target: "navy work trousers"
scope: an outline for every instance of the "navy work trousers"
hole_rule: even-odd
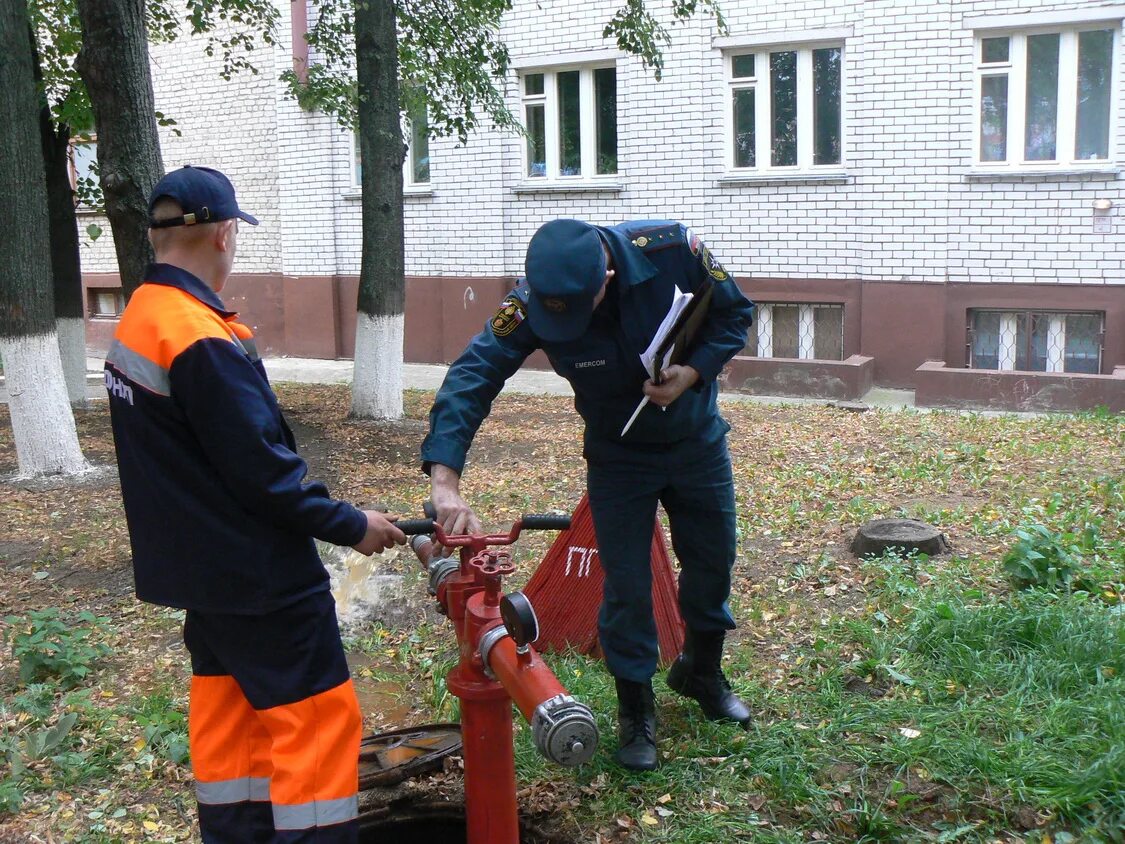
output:
[[[683,620],[690,629],[708,633],[736,627],[727,604],[737,543],[733,479],[724,423],[707,436],[661,446],[628,446],[606,442],[587,443],[588,493],[605,581],[599,624],[600,643],[611,675],[626,680],[645,683],[657,671],[658,643],[652,600],[651,547],[657,504],[662,503],[668,515],[673,549],[680,563],[679,600]]]
[[[361,715],[339,635],[332,595],[324,590],[264,616],[186,612],[184,640],[191,657],[193,673],[189,717],[189,735],[198,802],[200,830],[205,844],[353,844],[358,840],[357,799]]]

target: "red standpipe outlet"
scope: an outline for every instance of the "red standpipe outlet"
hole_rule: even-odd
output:
[[[487,551],[487,545],[510,544],[519,534],[518,522],[507,536],[453,537],[461,549],[459,565],[449,559],[431,558],[433,544],[418,536],[411,544],[430,574],[430,590],[455,626],[461,659],[447,677],[447,689],[460,699],[465,778],[468,844],[519,844],[519,832],[512,727],[512,701],[531,725],[537,749],[547,758],[568,767],[590,760],[599,741],[596,725],[588,707],[574,700],[534,650],[513,640],[501,617],[501,577],[515,571],[507,553]],[[445,545],[449,539],[438,528],[438,540]]]

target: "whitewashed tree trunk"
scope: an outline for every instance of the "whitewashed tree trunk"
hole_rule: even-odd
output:
[[[55,321],[46,182],[38,123],[39,107],[34,75],[33,44],[26,3],[0,3],[0,150],[0,190],[8,217],[19,225],[0,238],[0,356],[3,362],[19,471],[22,476],[80,472],[86,469],[79,445],[62,369]]]
[[[58,318],[56,322],[59,350],[66,388],[71,407],[84,409],[87,405],[86,333],[84,320],[73,318]]]
[[[394,420],[403,417],[402,389],[404,315],[400,314],[373,317],[361,312],[357,316],[351,412],[356,417]]]
[[[379,91],[379,96],[361,96],[358,105],[358,126],[362,164],[362,244],[354,373],[351,410],[354,417],[395,420],[402,417],[402,382],[405,281],[404,268],[403,177],[404,144],[400,119],[395,4],[389,0],[354,4],[357,70],[357,82],[361,91]]]
[[[50,474],[77,474],[88,469],[79,446],[75,424],[64,382],[57,335],[53,333],[0,338],[0,356],[3,362],[20,477],[27,477]]]

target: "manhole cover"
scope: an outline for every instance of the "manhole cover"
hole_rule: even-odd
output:
[[[443,758],[459,753],[462,747],[460,724],[442,723],[407,728],[364,737],[361,741],[359,760],[359,787],[361,791],[378,786],[391,786],[409,778],[441,767]]]

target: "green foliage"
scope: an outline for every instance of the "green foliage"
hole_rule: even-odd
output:
[[[54,687],[43,684],[32,684],[22,693],[13,697],[10,702],[0,707],[0,715],[15,714],[14,728],[0,727],[0,758],[6,762],[6,773],[0,779],[0,815],[6,812],[14,813],[18,810],[24,798],[26,787],[25,783],[32,768],[42,767],[54,758],[61,759],[60,752],[78,720],[78,712],[71,711],[55,716],[56,703]]]
[[[24,799],[24,794],[15,778],[7,777],[0,780],[0,816],[6,813],[14,814],[18,811],[22,804]]]
[[[259,73],[250,56],[260,41],[263,46],[270,47],[276,44],[280,11],[272,0],[186,0],[186,4],[169,0],[150,0],[146,4],[147,23],[150,37],[154,40],[174,40],[180,33],[185,21],[184,12],[192,35],[208,34],[203,53],[210,58],[219,53],[222,60],[221,77],[228,81],[239,72]]]
[[[107,654],[109,649],[103,644],[90,642],[91,635],[108,623],[108,618],[97,617],[86,610],[78,614],[73,625],[64,621],[55,607],[43,610],[33,611],[25,618],[10,616],[4,619],[13,628],[4,635],[10,643],[12,655],[18,661],[20,681],[26,684],[42,680],[54,680],[64,687],[77,686],[85,680],[95,660]]]
[[[177,765],[186,765],[189,759],[189,746],[187,720],[183,712],[176,708],[171,697],[165,693],[155,693],[144,698],[132,709],[131,713],[135,721],[142,729],[144,741],[148,752],[166,759]]]
[[[1111,603],[1121,601],[1122,585],[1125,580],[1125,542],[1121,530],[1125,509],[1122,500],[1122,484],[1114,479],[1102,479],[1097,488],[1101,500],[1069,508],[1063,496],[1056,494],[1045,504],[1034,503],[1023,510],[1025,521],[1015,532],[1016,542],[1003,558],[1004,571],[1018,589],[1040,588],[1058,592],[1081,591],[1100,595]]]
[[[487,118],[500,128],[515,128],[518,122],[506,107],[500,88],[509,68],[508,49],[497,39],[501,16],[511,8],[510,0],[406,0],[396,5],[398,28],[398,55],[403,115],[426,106],[431,136],[457,136],[462,143]],[[335,116],[343,127],[354,128],[357,124],[358,92],[355,81],[355,44],[352,0],[315,0],[315,21],[305,38],[318,58],[308,66],[304,82],[292,70],[281,74],[291,94],[304,109],[322,109]]]
[[[456,136],[461,143],[486,120],[499,129],[521,130],[519,120],[508,108],[502,91],[510,66],[509,52],[498,36],[502,16],[512,8],[510,0],[401,0],[396,7],[398,27],[398,56],[402,98],[399,109],[404,115],[426,106],[430,136]],[[309,65],[305,82],[292,70],[281,75],[290,93],[304,109],[321,109],[336,116],[342,126],[353,129],[357,124],[357,91],[355,83],[355,41],[353,27],[353,0],[315,0],[315,20],[305,38],[318,59]],[[658,79],[663,65],[661,47],[671,42],[667,29],[648,11],[644,0],[629,0],[605,27],[604,36],[614,38],[622,51],[639,56],[644,66],[653,68]],[[702,8],[714,16],[721,32],[726,28],[717,0],[673,0],[670,11],[675,22],[685,22]]]
[[[107,777],[119,764],[120,747],[109,737],[109,727],[117,721],[116,717],[91,703],[89,690],[85,689],[59,696],[58,685],[31,684],[22,692],[0,701],[0,769],[0,813],[18,811],[26,794],[54,794],[61,787],[70,787],[95,779]]]
[[[221,56],[220,76],[227,80],[239,72],[259,73],[250,56],[259,44],[269,47],[275,46],[280,13],[272,0],[185,0],[148,0],[145,4],[146,24],[150,41],[170,42],[187,31],[194,36],[207,35],[203,51],[207,57]],[[28,0],[29,17],[35,34],[41,81],[41,90],[58,132],[88,141],[95,130],[92,106],[76,65],[82,42],[81,25],[74,0]],[[76,187],[76,198],[84,207],[101,210],[103,199],[94,167],[94,178],[83,178]],[[156,115],[159,126],[175,126],[175,120],[157,111]]]
[[[1063,591],[1071,588],[1079,565],[1081,552],[1073,534],[1064,534],[1052,531],[1042,524],[1025,525],[1015,532],[1019,540],[1003,559],[1003,567],[1018,588],[1038,587],[1054,591]]]
[[[671,37],[666,27],[649,11],[645,0],[626,0],[626,4],[618,10],[602,32],[605,38],[614,38],[619,48],[625,52],[639,57],[644,67],[652,68],[657,81],[662,78],[663,62],[662,48],[671,43]],[[713,15],[720,32],[725,34],[727,27],[717,0],[674,0],[672,7],[673,20],[679,24],[691,18],[701,7]]]

